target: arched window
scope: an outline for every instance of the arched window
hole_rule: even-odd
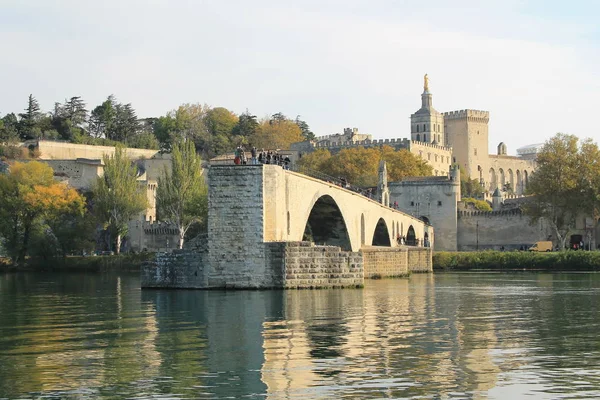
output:
[[[437,137],[438,145],[441,141],[441,137],[438,133]]]
[[[424,124],[423,127],[423,132],[426,132],[427,131],[426,124]]]
[[[425,133],[423,136],[423,141],[426,142],[427,142],[427,136]]]
[[[417,134],[416,136],[416,140],[419,141],[420,141],[420,134]]]
[[[419,126],[417,123],[416,128],[416,132],[419,132]]]

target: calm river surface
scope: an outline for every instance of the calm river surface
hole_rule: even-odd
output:
[[[0,398],[61,398],[72,399],[117,398],[291,398],[314,399],[348,398],[515,399],[600,398],[600,274],[489,274],[485,273],[414,275],[409,279],[369,281],[364,289],[283,291],[175,291],[141,290],[138,275],[28,274],[0,274]]]

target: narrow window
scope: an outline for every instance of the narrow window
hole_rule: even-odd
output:
[[[427,131],[426,124],[424,124],[423,127],[423,131],[426,132]]]
[[[414,206],[414,201],[411,201],[410,205],[413,206]]]
[[[419,130],[419,125],[417,125],[416,127],[416,131],[418,134]]]
[[[474,155],[477,156],[477,148],[474,148]]]
[[[427,136],[425,133],[423,136],[423,141],[426,142],[427,142]]]
[[[420,134],[417,134],[416,136],[416,140],[419,141],[420,141]]]
[[[442,201],[438,201],[438,206],[442,206]]]

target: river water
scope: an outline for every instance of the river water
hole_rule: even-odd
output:
[[[250,399],[413,398],[519,399],[600,398],[600,274],[495,274],[479,273],[415,275],[408,279],[368,281],[364,289],[280,291],[179,291],[141,290],[138,275],[31,274],[0,274],[0,398],[88,399],[103,398],[246,398]]]

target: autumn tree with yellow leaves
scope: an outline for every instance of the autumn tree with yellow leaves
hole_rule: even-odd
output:
[[[298,162],[301,167],[312,169],[336,178],[343,177],[353,185],[363,187],[376,186],[378,179],[378,167],[381,160],[387,161],[388,181],[398,181],[409,176],[431,176],[432,168],[424,161],[406,150],[396,150],[389,146],[367,148],[361,147],[343,149],[334,156],[326,149],[319,149],[312,153],[303,156]]]
[[[11,165],[9,173],[4,175],[0,175],[0,235],[3,240],[4,247],[13,262],[18,265],[23,262],[28,253],[31,240],[35,232],[41,228],[48,235],[53,235],[50,224],[62,215],[68,214],[83,215],[84,211],[85,200],[79,193],[63,184],[56,182],[53,177],[53,169],[46,164],[34,161],[27,163],[16,162]]]

